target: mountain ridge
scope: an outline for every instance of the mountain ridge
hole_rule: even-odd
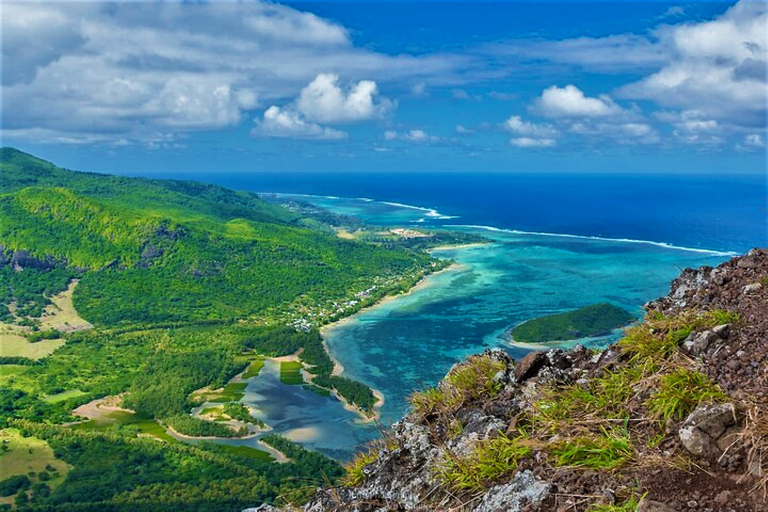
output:
[[[672,283],[669,295],[647,304],[645,321],[629,329],[624,339],[603,351],[593,352],[580,346],[568,351],[533,352],[518,362],[499,350],[487,351],[453,367],[439,386],[412,395],[410,413],[349,465],[343,485],[321,490],[303,507],[304,512],[339,511],[438,511],[515,512],[574,511],[597,512],[767,511],[768,480],[768,307],[768,250],[756,249],[713,268],[687,269]]]

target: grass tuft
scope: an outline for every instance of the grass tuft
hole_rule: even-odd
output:
[[[656,312],[649,313],[644,323],[628,329],[624,338],[618,342],[618,346],[626,353],[631,355],[631,362],[638,363],[667,359],[675,353],[680,345],[692,332],[707,329],[718,325],[740,321],[739,313],[722,310],[712,310],[703,312],[689,312],[674,316],[666,316]]]
[[[634,456],[634,450],[631,443],[628,431],[622,427],[606,428],[601,426],[601,433],[597,434],[590,433],[567,439],[553,444],[547,449],[556,459],[556,465],[568,467],[607,470],[615,469],[632,460]]]
[[[377,458],[379,454],[379,449],[376,447],[371,447],[365,452],[358,453],[352,461],[348,463],[345,467],[346,474],[341,480],[342,485],[349,487],[355,487],[361,485],[367,480],[367,476],[364,471],[365,467],[374,462]]]
[[[455,368],[447,375],[446,382],[455,390],[461,402],[484,398],[492,398],[497,395],[501,387],[500,383],[494,380],[497,373],[504,370],[504,363],[486,355],[480,355],[469,358],[466,362]]]
[[[639,499],[634,496],[620,504],[593,504],[588,508],[587,512],[636,512],[639,504]]]
[[[511,438],[502,434],[497,437],[479,442],[471,454],[464,458],[455,457],[448,459],[438,466],[437,473],[438,479],[455,491],[463,491],[480,492],[492,485],[501,478],[514,472],[517,468],[520,460],[532,453],[529,439],[523,436]]]
[[[710,381],[707,376],[697,371],[681,367],[661,377],[658,388],[647,400],[646,404],[652,417],[665,423],[668,419],[681,420],[689,414],[701,403],[710,401],[719,402],[726,400],[726,395],[718,386]]]

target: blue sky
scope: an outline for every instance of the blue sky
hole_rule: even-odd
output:
[[[766,65],[768,21],[765,2],[714,3],[620,2],[314,2],[286,3],[234,2],[186,3],[11,2],[2,0],[2,141],[72,168],[127,173],[298,171],[366,171],[625,172],[672,173],[679,172],[766,173]]]

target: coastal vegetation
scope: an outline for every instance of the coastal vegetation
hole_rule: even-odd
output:
[[[606,303],[601,303],[580,308],[572,311],[540,317],[522,323],[514,327],[510,333],[514,341],[527,343],[570,340],[580,338],[600,336],[609,334],[613,330],[629,324],[635,320],[634,316],[620,307]]]
[[[0,428],[15,427],[28,439],[49,444],[57,458],[73,467],[58,487],[18,489],[14,498],[30,509],[235,510],[265,501],[300,499],[311,488],[343,474],[338,464],[277,437],[264,439],[291,459],[288,464],[271,464],[269,457],[208,443],[190,447],[171,438],[164,427],[192,437],[229,437],[247,434],[245,423],[264,426],[239,402],[249,379],[258,376],[266,357],[299,356],[286,367],[286,378],[319,393],[334,392],[368,415],[377,401],[369,387],[333,373],[334,364],[323,345],[319,327],[360,310],[387,295],[405,292],[425,275],[448,265],[402,237],[342,239],[336,230],[349,220],[316,210],[287,209],[248,193],[192,182],[120,177],[69,171],[11,148],[0,149],[0,336],[4,336],[0,365]],[[72,415],[73,409],[106,396],[119,396],[121,409],[87,421]],[[206,401],[219,403],[228,423],[190,416],[190,410]],[[431,242],[450,240],[450,235],[435,235]],[[302,368],[312,381],[303,383]]]

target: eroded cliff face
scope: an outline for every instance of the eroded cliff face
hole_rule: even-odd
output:
[[[322,490],[304,507],[305,511],[453,510],[494,511],[718,511],[767,512],[766,489],[768,472],[768,251],[756,250],[714,268],[686,269],[672,284],[670,295],[648,304],[645,322],[628,329],[625,339],[601,353],[582,348],[534,353],[515,363],[503,351],[488,351],[454,367],[438,387],[412,396],[412,413],[390,430],[382,440],[351,464],[344,485]]]

